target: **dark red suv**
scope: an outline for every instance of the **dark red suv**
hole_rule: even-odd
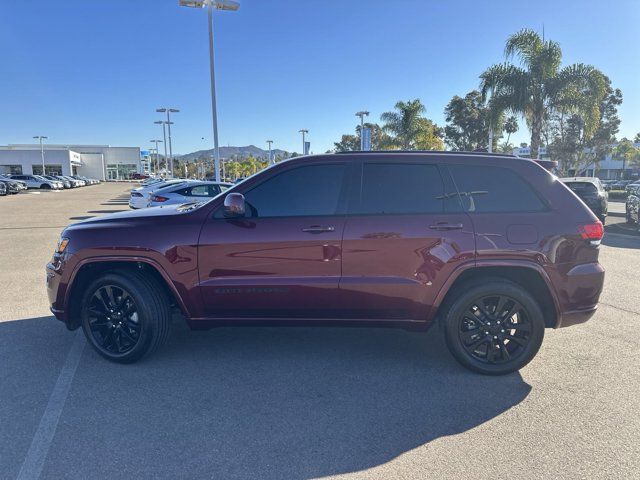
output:
[[[82,326],[88,340],[98,353],[113,361],[132,362],[161,345],[168,336],[172,309],[179,309],[192,329],[221,325],[291,324],[392,326],[419,330],[438,322],[453,355],[464,366],[485,374],[504,374],[521,368],[536,355],[547,327],[556,328],[586,321],[596,310],[605,275],[597,256],[604,228],[587,206],[556,178],[534,161],[507,156],[471,153],[389,151],[298,157],[265,170],[207,202],[118,213],[72,225],[63,231],[56,253],[47,268],[47,285],[53,313],[72,330]]]

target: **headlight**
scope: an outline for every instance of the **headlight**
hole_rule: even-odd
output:
[[[69,242],[68,238],[61,237],[58,243],[56,251],[57,254],[62,254],[66,249]]]

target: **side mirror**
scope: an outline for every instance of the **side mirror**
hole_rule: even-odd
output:
[[[239,193],[230,193],[225,197],[224,204],[224,218],[232,218],[243,217],[245,214],[245,199],[243,195]]]

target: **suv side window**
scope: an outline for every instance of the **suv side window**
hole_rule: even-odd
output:
[[[547,209],[544,203],[529,184],[515,172],[507,168],[488,166],[450,165],[449,168],[452,174],[462,201],[463,210],[472,213],[498,213],[541,212]]]
[[[372,214],[379,215],[439,213],[443,213],[443,183],[437,166],[432,164],[404,163],[388,162],[390,163],[364,163],[362,174],[362,185],[360,201],[352,213],[359,214]]]
[[[250,190],[244,194],[247,205],[247,216],[264,218],[269,217],[320,216],[337,214],[343,188],[346,171],[345,163],[333,164],[311,165],[294,168],[275,175]]]

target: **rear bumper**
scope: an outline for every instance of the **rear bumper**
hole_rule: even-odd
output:
[[[579,324],[588,321],[596,312],[598,307],[596,305],[587,309],[581,310],[577,310],[565,312],[560,316],[559,321],[556,328],[561,328]]]
[[[597,311],[599,298],[603,288],[605,271],[599,263],[595,262],[576,266],[560,276],[560,282],[555,283],[560,286],[557,290],[557,297],[559,301],[559,313],[556,328],[565,327],[585,322],[591,318]]]

